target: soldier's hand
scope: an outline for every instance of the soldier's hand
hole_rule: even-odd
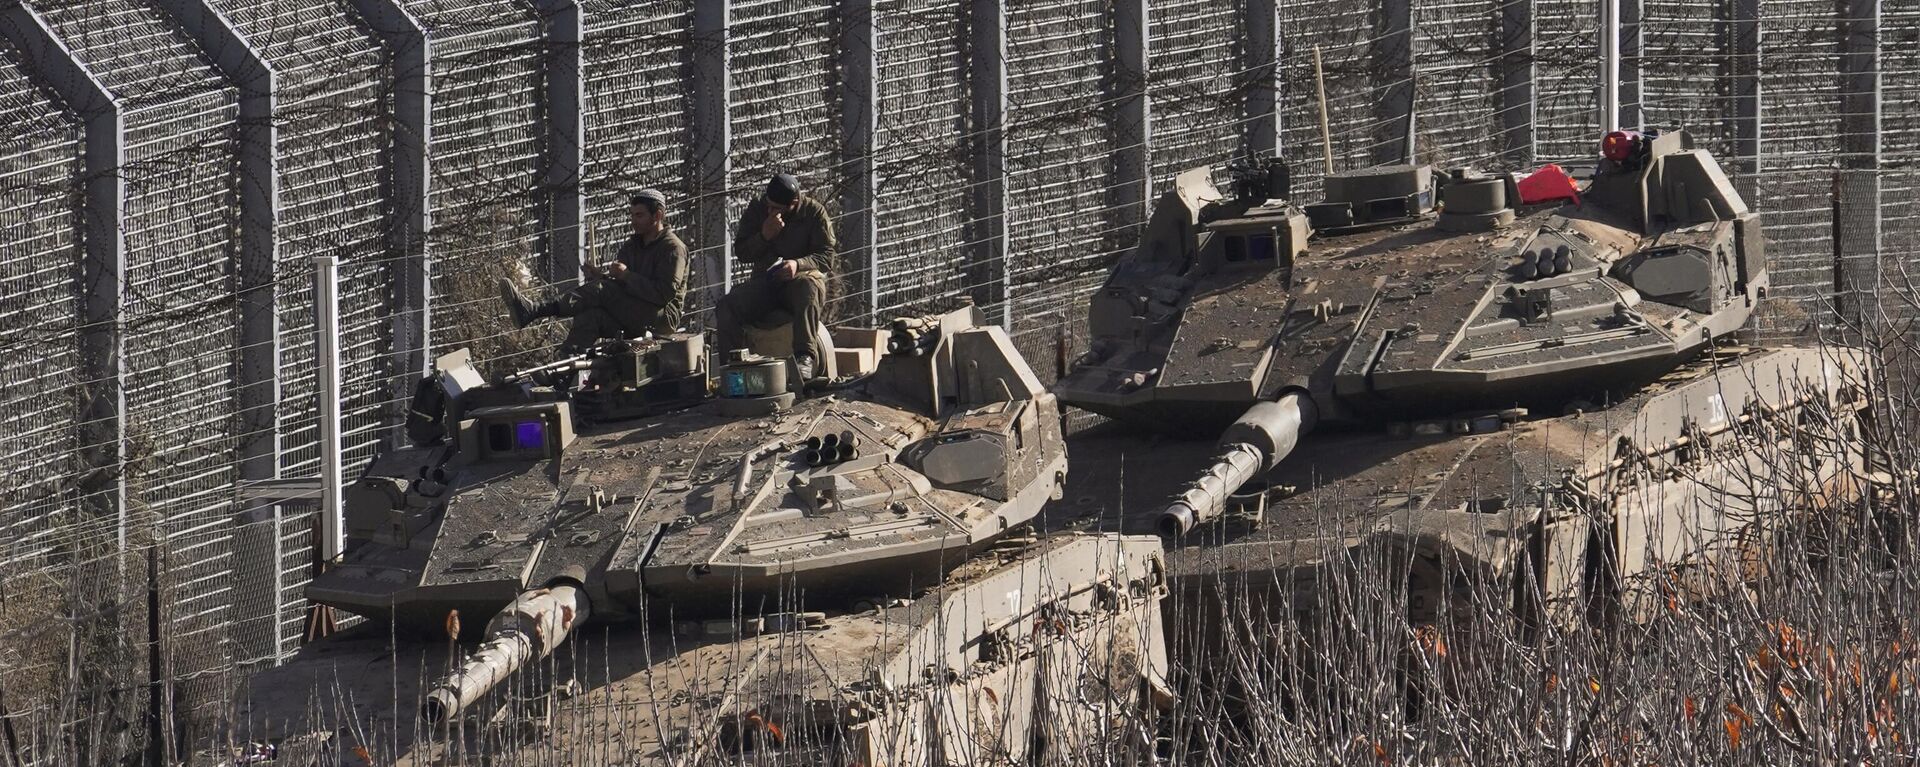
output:
[[[775,264],[771,271],[772,276],[779,281],[788,281],[794,279],[798,273],[798,265],[796,261],[790,259],[786,259]]]
[[[607,275],[614,278],[618,278],[624,275],[628,271],[627,266],[623,262],[615,261],[606,266],[604,270]]]
[[[599,265],[588,262],[582,265],[582,271],[589,279],[596,279],[603,276],[602,269]]]
[[[762,238],[770,241],[776,238],[784,228],[783,212],[770,212],[763,221],[761,229]]]

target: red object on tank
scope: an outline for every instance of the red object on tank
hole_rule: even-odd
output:
[[[1617,163],[1629,160],[1634,154],[1643,137],[1640,133],[1632,131],[1616,130],[1608,133],[1604,136],[1602,144],[1602,153],[1605,158]]]
[[[1556,164],[1549,164],[1519,180],[1517,186],[1522,204],[1533,204],[1558,200],[1570,200],[1576,204],[1580,203],[1576,181]]]

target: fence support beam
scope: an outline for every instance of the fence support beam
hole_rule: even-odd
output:
[[[547,151],[544,172],[547,221],[543,239],[551,273],[546,278],[555,284],[570,285],[580,281],[582,264],[588,257],[585,252],[582,150],[584,139],[583,14],[576,0],[534,0],[541,19],[545,53],[545,124]]]
[[[1113,224],[1117,226],[1137,225],[1145,220],[1151,186],[1152,122],[1148,88],[1150,80],[1149,33],[1150,0],[1115,0],[1112,6],[1113,60],[1107,85],[1107,97],[1113,100],[1114,112],[1112,127],[1114,182],[1109,189]]]
[[[126,188],[121,174],[125,136],[122,106],[58,38],[42,17],[25,4],[0,5],[0,34],[15,51],[30,75],[59,96],[84,123],[82,234],[79,293],[84,331],[80,336],[81,379],[89,382],[83,391],[78,433],[87,474],[78,482],[79,504],[93,519],[115,520],[115,545],[124,552],[128,542],[125,406],[126,374],[123,317],[125,303],[124,282],[126,264],[123,217]]]
[[[841,114],[844,184],[840,201],[841,214],[837,228],[842,249],[842,268],[847,275],[864,274],[864,278],[848,280],[847,288],[863,291],[865,298],[849,305],[877,322],[881,305],[877,223],[877,195],[874,157],[879,95],[877,74],[880,39],[874,12],[874,0],[843,0],[841,11],[840,68],[843,84]]]
[[[1617,37],[1618,65],[1616,70],[1617,86],[1617,110],[1619,126],[1602,126],[1602,132],[1619,128],[1643,128],[1643,85],[1644,37],[1642,33],[1643,6],[1641,0],[1613,0],[1617,3],[1619,20]],[[1593,139],[1596,153],[1600,137],[1596,135]]]
[[[1837,197],[1839,230],[1836,239],[1839,303],[1844,318],[1855,324],[1872,319],[1872,306],[1879,295],[1885,270],[1880,263],[1882,224],[1880,170],[1882,154],[1881,0],[1841,0],[1839,28],[1841,87],[1841,166]]]
[[[278,180],[275,73],[256,49],[247,43],[227,18],[201,0],[156,0],[156,6],[204,50],[222,75],[236,86],[240,96],[238,129],[239,259],[236,289],[239,336],[239,353],[236,394],[240,416],[240,475],[245,480],[271,479],[279,475],[281,436],[280,328],[275,279],[277,271]]]
[[[330,562],[341,553],[344,545],[342,514],[343,471],[341,458],[342,436],[342,396],[339,338],[338,262],[334,255],[320,255],[314,259],[314,282],[317,385],[321,500],[317,523],[317,553],[319,562]]]
[[[732,0],[704,0],[695,4],[693,15],[693,37],[689,51],[693,90],[690,100],[694,133],[690,147],[696,194],[693,210],[701,258],[695,265],[702,290],[702,307],[711,310],[730,285],[732,250],[729,222],[729,182],[731,170],[731,129],[730,124],[731,70],[729,51]]]
[[[971,52],[969,72],[973,122],[969,225],[967,229],[966,281],[977,304],[987,310],[989,319],[1009,329],[1013,328],[1009,284],[1005,122],[1008,111],[1006,0],[971,0],[969,21]]]
[[[400,0],[349,0],[371,32],[384,42],[391,53],[393,100],[392,147],[382,187],[390,210],[387,236],[389,253],[398,259],[393,294],[393,347],[395,358],[395,396],[404,396],[414,383],[413,377],[429,371],[431,363],[431,274],[428,235],[431,230],[430,183],[427,154],[431,138],[432,83],[430,65],[432,58],[431,44],[423,26],[399,5]]]
[[[1370,157],[1375,164],[1381,165],[1413,162],[1415,158],[1415,67],[1412,56],[1413,30],[1412,0],[1381,0],[1379,28],[1372,49],[1373,67],[1377,73],[1376,92],[1380,95],[1375,110],[1376,128]]]
[[[1763,169],[1763,97],[1760,73],[1761,21],[1761,0],[1733,0],[1729,58],[1728,62],[1734,113],[1731,133],[1734,141],[1732,164],[1735,172],[1734,183],[1737,190],[1751,203],[1756,203],[1757,180]]]
[[[1535,40],[1534,0],[1506,0],[1501,4],[1498,73],[1498,91],[1496,95],[1497,125],[1501,134],[1500,159],[1506,164],[1531,167],[1536,157]]]
[[[1284,57],[1278,14],[1278,0],[1245,0],[1243,15],[1246,42],[1240,67],[1252,76],[1253,80],[1247,94],[1246,113],[1248,120],[1244,143],[1247,155],[1263,153],[1278,156],[1283,145],[1281,101],[1282,83],[1281,63]]]

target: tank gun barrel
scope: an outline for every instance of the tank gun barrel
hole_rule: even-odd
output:
[[[567,637],[571,630],[590,616],[590,604],[584,589],[577,583],[562,581],[547,587],[524,592],[496,615],[488,625],[485,642],[464,663],[432,688],[422,705],[422,716],[428,723],[440,723],[457,716],[530,661],[546,657]]]
[[[1294,449],[1300,436],[1311,431],[1317,419],[1317,411],[1310,397],[1304,392],[1292,391],[1275,401],[1262,401],[1253,405],[1225,430],[1220,441],[1221,449],[1212,462],[1182,493],[1158,514],[1155,526],[1163,536],[1172,537],[1183,535],[1198,525],[1218,517],[1225,509],[1229,495],[1259,475],[1273,468]]]

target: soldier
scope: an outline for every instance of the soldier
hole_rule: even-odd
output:
[[[555,300],[536,305],[525,298],[509,280],[501,279],[502,295],[518,328],[545,317],[570,317],[574,320],[562,349],[578,353],[602,338],[669,332],[680,325],[688,272],[688,248],[667,226],[664,194],[650,188],[641,190],[630,197],[632,234],[611,263],[585,266],[588,282]]]
[[[745,348],[744,326],[767,327],[792,322],[792,354],[802,382],[812,379],[818,357],[813,330],[819,325],[826,301],[828,277],[835,257],[836,241],[829,213],[819,201],[802,194],[797,177],[782,173],[772,177],[762,198],[753,201],[743,214],[734,241],[735,256],[756,268],[752,277],[730,290],[717,307],[718,340],[722,350]]]

